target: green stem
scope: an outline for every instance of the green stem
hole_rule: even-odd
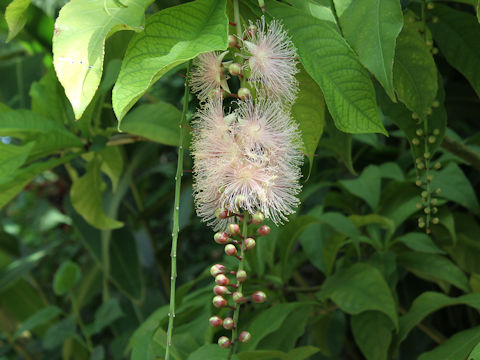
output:
[[[87,348],[91,353],[93,350],[93,345],[91,339],[86,330],[85,324],[84,323],[81,317],[80,312],[77,301],[74,294],[72,293],[71,292],[70,296],[72,307],[73,312],[77,320],[77,322],[84,337],[86,341]]]
[[[241,21],[240,16],[239,5],[239,1],[237,0],[233,0],[234,10],[234,20],[236,25],[236,29],[237,35],[241,40],[242,38]]]
[[[431,189],[429,177],[430,159],[431,153],[430,156],[425,159],[425,179],[427,195],[426,204],[426,208],[431,209],[426,215],[426,233],[429,234],[430,232],[430,225],[432,209],[431,204]],[[426,116],[424,122],[424,144],[425,154],[429,154],[428,147],[428,121]]]
[[[234,323],[234,327],[232,330],[232,335],[231,339],[232,343],[230,350],[229,357],[228,355],[228,360],[230,360],[233,355],[236,351],[237,345],[238,322],[240,309],[240,304],[236,304],[233,317]],[[245,211],[243,219],[243,225],[242,234],[244,241],[248,236],[248,229],[249,213]],[[245,247],[242,240],[241,246],[239,266],[238,267],[237,272],[244,269]],[[238,289],[236,290],[242,294],[242,289],[243,285],[241,282],[237,282]]]
[[[192,62],[191,59],[188,63],[186,76],[184,98],[183,111],[181,121],[179,125],[180,131],[180,143],[178,151],[178,157],[176,174],[175,179],[175,195],[173,215],[172,243],[171,250],[171,273],[170,296],[169,319],[167,333],[167,338],[165,360],[170,360],[170,349],[172,344],[172,340],[175,312],[175,292],[177,272],[176,266],[177,244],[179,229],[179,208],[181,184],[181,179],[183,175],[184,138],[184,126],[186,123],[189,101],[189,76]]]

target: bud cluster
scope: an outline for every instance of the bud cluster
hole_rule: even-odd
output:
[[[240,262],[237,271],[230,271],[222,264],[215,264],[210,268],[210,272],[215,280],[215,285],[213,289],[214,295],[212,302],[213,306],[220,309],[230,307],[234,312],[233,317],[229,316],[222,319],[219,315],[212,316],[209,320],[210,326],[218,328],[222,327],[226,330],[232,330],[232,338],[225,336],[221,336],[218,340],[219,347],[227,348],[237,341],[242,342],[248,342],[251,338],[251,334],[247,331],[243,331],[237,336],[237,326],[239,310],[240,305],[250,301],[254,303],[262,303],[266,301],[266,294],[262,291],[256,291],[249,296],[245,296],[242,292],[242,287],[248,276],[246,271],[243,268],[243,257],[245,252],[253,249],[256,242],[254,238],[268,235],[271,228],[267,225],[262,225],[264,218],[263,213],[257,212],[251,218],[250,223],[257,227],[253,234],[248,234],[248,221],[245,225],[248,215],[240,216],[236,216],[243,220],[245,228],[244,233],[246,236],[241,235],[240,226],[236,223],[229,224],[225,232],[217,232],[214,236],[214,241],[218,244],[225,245],[225,253],[230,256],[235,256]]]

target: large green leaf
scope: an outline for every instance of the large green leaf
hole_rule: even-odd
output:
[[[403,26],[403,18],[401,6],[399,0],[365,0],[361,1],[341,0],[334,0],[338,18],[345,37],[358,55],[359,59],[366,68],[370,70],[382,85],[391,99],[395,100],[393,84],[393,62],[395,50],[396,40]]]
[[[410,232],[395,239],[391,244],[397,243],[401,243],[411,249],[415,251],[426,253],[437,254],[444,254],[445,252],[435,245],[435,244],[429,236],[424,233],[420,233]]]
[[[209,344],[201,347],[188,356],[187,360],[224,360],[228,357],[230,350],[228,349],[224,349],[220,348],[217,344]],[[231,359],[234,360],[239,360],[237,356],[233,355]]]
[[[43,339],[42,344],[46,349],[51,350],[62,345],[65,340],[72,336],[76,336],[76,325],[74,321],[70,318],[66,318],[51,326],[47,331]]]
[[[191,59],[202,53],[226,48],[228,44],[228,20],[226,16],[226,0],[196,0],[195,1],[165,9],[153,15],[147,20],[144,32],[137,35],[132,39],[127,50],[117,82],[113,90],[112,97],[113,108],[119,121],[152,84],[162,77],[170,69]]]
[[[314,155],[319,141],[322,135],[325,122],[325,102],[321,90],[312,78],[302,69],[296,77],[301,86],[295,102],[291,109],[291,114],[298,124],[301,132],[304,144],[304,149],[306,156],[309,160],[309,175],[313,166]]]
[[[72,133],[65,128],[61,124],[43,117],[31,111],[23,110],[17,110],[0,113],[0,136],[7,136],[18,137],[26,142],[34,140],[36,145],[31,151],[30,155],[44,155],[65,148],[84,147],[82,141]]]
[[[95,334],[101,332],[104,328],[108,326],[118,319],[124,316],[122,309],[119,302],[117,298],[112,298],[101,304],[99,308],[95,311],[95,319],[93,323],[89,328],[90,334]]]
[[[179,129],[181,117],[181,112],[177,108],[170,104],[165,102],[160,102],[156,104],[148,104],[140,105],[131,112],[126,115],[119,126],[120,130],[149,139],[162,144],[175,146],[179,146]]]
[[[454,163],[449,163],[444,169],[437,171],[431,184],[433,188],[440,188],[441,192],[439,196],[463,206],[475,213],[479,215],[480,208],[474,189],[468,179],[458,165]]]
[[[11,144],[5,144],[0,141],[0,173],[3,178],[11,174],[21,166],[25,162],[29,155],[31,150],[34,146],[36,142],[30,142],[22,146],[18,146]]]
[[[81,278],[81,270],[79,266],[75,263],[70,260],[67,260],[61,264],[61,265],[54,275],[53,288],[56,295],[62,295],[70,291],[76,284]]]
[[[329,298],[338,305],[340,309],[350,314],[359,314],[368,310],[374,310],[379,311],[387,315],[392,321],[394,325],[398,328],[398,319],[396,305],[390,289],[387,283],[378,269],[370,265],[363,263],[357,263],[349,267],[340,270],[326,280],[321,290],[317,295],[322,299]]]
[[[432,313],[444,307],[458,305],[467,305],[480,310],[480,294],[469,294],[455,298],[436,292],[424,292],[414,300],[414,301],[408,312],[400,318],[399,322],[400,326],[398,334],[396,337],[396,342],[397,346],[403,341],[404,341],[411,330],[425,318]]]
[[[465,360],[468,355],[473,348],[480,340],[480,326],[478,326],[473,328],[459,332],[454,335],[443,343],[438,346],[433,350],[422,354],[417,360],[436,360],[440,359],[445,360]]]
[[[471,352],[468,357],[469,360],[479,360],[480,358],[480,343],[478,344],[477,344]]]
[[[31,0],[13,0],[7,7],[5,11],[5,19],[8,25],[9,31],[8,36],[6,41],[8,42],[11,40],[22,30],[26,23],[27,19],[26,13],[31,2]]]
[[[37,162],[29,166],[16,171],[11,177],[2,177],[0,173],[0,209],[4,206],[16,195],[37,175],[47,170],[69,161],[80,155],[78,154],[74,154],[59,158],[54,158],[47,161]]]
[[[288,2],[294,6],[304,11],[309,15],[317,18],[323,20],[328,21],[336,25],[337,21],[335,17],[332,4],[330,0],[289,0]]]
[[[429,27],[432,31],[434,40],[449,63],[465,76],[479,97],[480,95],[480,73],[478,70],[480,67],[480,43],[478,40],[480,37],[480,26],[474,15],[466,12],[456,10],[450,7],[442,5],[436,5],[434,10],[431,11],[431,15],[436,17],[439,21],[429,22]]]
[[[383,313],[376,311],[367,311],[357,315],[353,315],[351,319],[351,325],[352,331],[355,341],[363,353],[367,360],[388,360],[388,351],[392,337],[393,325],[389,318]],[[375,337],[371,335],[375,333]]]
[[[380,120],[375,99],[375,92],[368,72],[361,64],[356,55],[332,23],[312,17],[299,10],[280,4],[268,1],[267,11],[273,16],[282,19],[297,49],[301,61],[305,69],[309,74],[319,85],[323,92],[327,106],[338,128],[343,131],[351,133],[362,133],[377,132],[387,134]]]
[[[373,212],[377,212],[380,199],[381,174],[380,170],[377,166],[371,165],[364,169],[362,173],[358,178],[350,180],[341,180],[340,184],[344,187],[351,193],[363,199],[369,205]]]
[[[70,193],[72,204],[76,211],[83,216],[88,223],[100,229],[112,229],[122,227],[123,223],[111,218],[107,216],[102,207],[102,181],[100,171],[101,162],[96,158],[88,162],[86,173],[82,176],[74,180]]]
[[[31,331],[37,327],[46,324],[56,318],[62,313],[62,310],[56,306],[51,305],[42,309],[35,313],[26,320],[19,329],[15,332],[14,337],[15,338],[19,336],[26,331]]]
[[[79,119],[92,99],[99,86],[103,70],[104,50],[106,38],[116,32],[122,30],[132,30],[139,31],[143,30],[145,8],[153,0],[122,0],[125,6],[120,5],[117,0],[72,0],[62,8],[56,21],[53,42],[54,65],[59,80],[65,89],[66,94],[74,109],[75,117]]]
[[[430,52],[424,41],[413,24],[406,22],[397,40],[393,69],[394,83],[395,90],[400,101],[404,103],[408,109],[417,114],[420,118],[424,118],[427,112],[431,107],[435,99],[438,90],[436,65]]]
[[[419,277],[432,281],[444,281],[468,292],[470,289],[466,275],[452,262],[447,258],[441,255],[416,252],[401,253],[397,257],[397,262],[404,267]]]

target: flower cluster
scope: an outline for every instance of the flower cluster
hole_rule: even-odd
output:
[[[250,296],[244,296],[242,292],[243,283],[247,277],[244,262],[244,253],[254,248],[258,237],[269,235],[270,227],[262,224],[266,218],[277,224],[287,220],[287,216],[300,204],[297,196],[301,189],[299,182],[303,160],[303,145],[298,127],[290,115],[290,107],[294,103],[298,87],[295,75],[298,71],[296,67],[296,50],[280,23],[275,20],[266,25],[263,17],[255,24],[250,23],[242,38],[229,37],[229,50],[221,54],[214,52],[200,55],[194,62],[195,67],[191,75],[192,90],[197,93],[201,106],[193,121],[194,132],[192,146],[192,153],[194,160],[194,192],[197,214],[217,231],[214,237],[215,242],[224,246],[225,254],[239,259],[239,265],[236,271],[228,269],[223,264],[216,264],[210,270],[215,279],[213,305],[217,308],[230,307],[234,312],[232,317],[213,316],[209,321],[212,326],[232,330],[232,337],[221,336],[218,340],[220,346],[226,348],[237,342],[248,342],[252,336],[246,330],[237,335],[237,324],[240,305],[248,301],[263,303],[267,295],[258,289]],[[230,89],[235,83],[228,84],[229,76],[238,77],[240,87],[235,95]],[[228,107],[224,106],[230,96],[233,100]],[[239,223],[243,223],[242,231]]]

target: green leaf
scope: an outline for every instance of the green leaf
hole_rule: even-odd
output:
[[[76,327],[75,323],[71,318],[67,318],[55,324],[48,329],[43,338],[43,346],[48,350],[52,350],[62,345],[65,340],[72,336],[76,335],[75,327]]]
[[[6,177],[10,175],[16,171],[27,159],[30,153],[31,149],[35,146],[35,142],[33,141],[22,146],[18,146],[11,144],[5,144],[0,141],[0,171],[1,177]]]
[[[102,230],[118,228],[123,226],[123,223],[108,217],[105,213],[102,207],[102,182],[100,174],[100,161],[96,158],[88,162],[86,172],[82,177],[75,179],[71,188],[70,193],[72,204],[76,211],[83,216],[88,223]]]
[[[321,20],[307,15],[303,12],[290,7],[268,1],[266,9],[273,17],[282,19],[297,49],[301,62],[308,73],[319,85],[323,92],[326,103],[338,129],[351,133],[368,133],[373,132],[386,133],[378,114],[374,89],[368,71],[361,65],[356,55],[340,34],[335,26],[330,22]]]
[[[362,1],[340,0],[334,0],[340,24],[344,36],[358,55],[361,63],[375,76],[385,89],[390,98],[395,101],[395,97],[393,85],[393,62],[395,50],[396,40],[403,26],[403,18],[401,6],[399,0],[366,0]]]
[[[10,177],[3,178],[0,174],[0,209],[4,206],[28,184],[37,175],[51,168],[53,168],[61,164],[68,162],[78,156],[80,154],[73,154],[60,158],[54,158],[47,161],[39,162],[33,164],[29,166],[16,171],[16,173]]]
[[[103,329],[111,324],[116,320],[124,316],[124,314],[121,308],[119,301],[115,298],[111,298],[105,302],[96,310],[95,315],[95,319],[90,330],[90,334],[100,333]]]
[[[475,213],[479,215],[480,209],[479,204],[474,190],[468,179],[458,165],[454,163],[450,163],[443,169],[436,172],[431,184],[432,188],[440,188],[441,192],[439,196],[463,206]]]
[[[81,277],[81,271],[79,266],[75,263],[69,260],[65,261],[62,264],[56,272],[54,276],[53,285],[53,289],[56,295],[62,295],[68,292],[80,281]]]
[[[263,339],[277,330],[281,327],[283,323],[290,313],[299,307],[305,305],[300,303],[281,303],[260,312],[251,323],[249,327],[249,331],[252,335],[252,339],[249,343],[242,344],[241,351],[254,350]]]
[[[413,233],[408,233],[395,239],[391,244],[397,243],[401,243],[413,250],[424,253],[439,254],[444,254],[445,252],[436,246],[430,237],[424,233],[415,233],[411,232]]]
[[[404,340],[406,339],[411,330],[425,318],[432,313],[439,310],[444,307],[458,305],[467,305],[480,310],[480,294],[469,294],[454,298],[455,297],[449,297],[441,293],[435,292],[424,292],[414,300],[408,312],[400,318],[399,322],[400,326],[396,341],[397,346]]]
[[[405,220],[418,211],[416,204],[419,199],[419,192],[417,187],[410,183],[404,183],[390,182],[382,192],[381,202],[379,208],[379,213],[384,216],[390,219],[394,222],[396,228],[404,222]]]
[[[5,10],[5,19],[8,25],[9,32],[6,41],[7,42],[11,41],[23,28],[27,21],[27,15],[26,13],[31,2],[31,0],[13,0],[7,7]]]
[[[399,254],[397,257],[398,264],[404,267],[419,277],[431,281],[445,281],[467,292],[471,290],[470,289],[466,275],[453,263],[447,258],[441,255],[413,252]]]
[[[400,101],[404,103],[408,109],[415,113],[421,118],[425,118],[426,113],[434,101],[437,94],[438,87],[436,66],[432,56],[423,39],[413,24],[406,22],[397,40],[393,69],[394,83],[395,90]]]
[[[36,155],[41,156],[66,148],[84,147],[82,141],[72,133],[56,122],[45,118],[33,112],[26,110],[17,110],[0,113],[0,136],[6,136],[17,137],[26,142],[34,140],[36,145],[31,151],[30,157]]]
[[[58,317],[58,315],[62,313],[62,310],[56,306],[51,305],[42,309],[30,316],[14,334],[14,338],[16,338],[26,331],[31,331],[37,327],[48,323],[54,319]]]
[[[390,289],[379,270],[372,266],[364,263],[357,263],[347,268],[341,269],[327,279],[324,283],[322,289],[317,295],[322,299],[329,298],[338,305],[340,309],[350,314],[356,315],[368,310],[377,310],[387,315],[392,321],[396,328],[398,328],[398,319],[396,305]]]
[[[288,360],[304,360],[317,353],[320,351],[318,348],[311,346],[301,346],[303,347],[298,347],[292,350],[288,353]]]
[[[187,360],[224,360],[227,358],[230,351],[229,349],[222,349],[216,344],[203,345],[203,346],[199,348],[188,356]],[[240,360],[236,355],[232,355],[232,360]]]
[[[480,340],[480,326],[462,331],[457,333],[443,343],[436,347],[435,349],[422,354],[417,360],[436,360],[440,359],[449,360],[465,360],[471,350]]]
[[[119,122],[140,97],[147,91],[150,86],[174,67],[187,61],[202,53],[227,48],[228,42],[228,20],[226,16],[226,0],[196,0],[195,1],[167,8],[149,17],[146,23],[144,32],[137,35],[132,39],[127,50],[118,79],[113,90],[112,97],[113,107]]]
[[[351,319],[351,326],[353,335],[356,343],[359,347],[367,360],[388,360],[388,351],[392,337],[392,332],[393,328],[392,323],[388,317],[382,313],[377,311],[366,311],[357,315],[353,315]],[[375,337],[371,335],[375,333]]]
[[[103,346],[100,345],[95,347],[91,355],[90,360],[104,360],[105,358],[105,351],[103,347]]]
[[[369,205],[373,212],[377,212],[380,199],[381,173],[378,167],[373,165],[370,165],[364,169],[362,173],[358,178],[350,180],[339,180],[340,184],[344,187],[351,193],[356,196],[364,200]]]
[[[288,354],[284,352],[280,351],[272,350],[256,350],[254,351],[247,351],[241,352],[237,354],[239,360],[270,360],[274,359],[283,360],[288,360]]]
[[[54,66],[59,80],[65,89],[66,94],[72,105],[75,117],[79,119],[92,99],[99,86],[103,69],[104,50],[106,38],[118,31],[125,30],[143,31],[144,10],[153,0],[126,0],[127,7],[118,7],[114,0],[96,1],[78,0],[69,2],[62,8],[56,21],[53,39],[53,46]]]
[[[170,104],[165,102],[160,102],[156,104],[148,104],[140,105],[131,112],[126,115],[119,125],[120,130],[166,145],[179,146],[179,128],[181,117],[181,112],[177,108]]]
[[[305,12],[309,15],[318,18],[318,19],[328,21],[336,25],[337,23],[332,6],[331,1],[319,0],[289,0],[289,3],[295,7]]]
[[[469,355],[468,358],[468,360],[479,360],[480,358],[480,343],[478,344],[477,344]]]
[[[295,102],[291,109],[292,116],[296,121],[302,134],[304,149],[306,156],[309,160],[309,170],[307,178],[309,177],[313,166],[314,155],[323,132],[325,121],[325,102],[321,90],[312,78],[302,69],[296,77],[301,86]]]
[[[450,64],[466,77],[478,96],[480,96],[480,74],[478,70],[480,67],[480,44],[478,40],[480,37],[480,27],[478,22],[472,14],[454,9],[437,3],[430,14],[438,19],[436,22],[430,21],[429,26],[432,32],[434,40],[442,53]]]
[[[106,174],[110,179],[112,183],[112,189],[114,193],[117,188],[120,177],[123,171],[123,165],[124,163],[122,154],[120,148],[115,146],[108,146],[99,152],[99,155],[102,161],[101,168],[102,172]]]

